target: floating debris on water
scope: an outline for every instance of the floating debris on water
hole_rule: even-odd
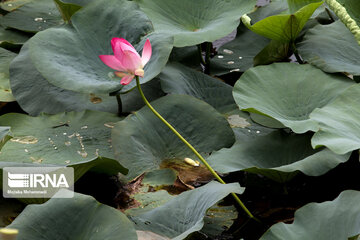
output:
[[[216,56],[220,59],[224,58],[224,56],[220,55]]]
[[[255,132],[258,134],[261,132],[259,130]]]
[[[87,129],[89,127],[87,126],[82,126],[81,129]]]
[[[238,68],[237,69],[233,69],[229,71],[231,72],[240,72],[240,69]]]
[[[70,143],[72,142],[68,141],[64,143],[66,146],[70,146],[72,144]]]
[[[65,163],[68,164],[72,161],[69,160],[66,160]]]
[[[29,152],[28,149],[24,149],[24,150],[27,154]]]
[[[240,56],[239,59],[242,59],[244,57]]]
[[[34,21],[38,22],[43,21],[43,18],[39,17],[37,18],[35,18]]]
[[[236,62],[232,61],[228,61],[227,64],[234,64]]]

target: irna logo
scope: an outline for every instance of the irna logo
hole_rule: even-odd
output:
[[[49,186],[55,188],[69,188],[69,185],[65,176],[65,174],[26,174],[12,173],[8,172],[8,186],[12,188],[38,188],[36,187],[48,188]]]
[[[6,198],[49,198],[53,197],[60,198],[68,198],[73,197],[74,171],[72,167],[7,167],[3,169],[3,196]],[[73,191],[58,191],[62,189],[67,189]]]

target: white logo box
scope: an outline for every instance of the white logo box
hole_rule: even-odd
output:
[[[74,180],[74,170],[70,167],[5,167],[3,170],[3,197],[6,198],[71,198],[74,196],[73,190]],[[58,191],[62,189],[66,189],[71,191]]]

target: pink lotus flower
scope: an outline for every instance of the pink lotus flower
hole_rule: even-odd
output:
[[[121,77],[121,85],[128,85],[135,76],[144,77],[144,72],[143,68],[150,59],[152,54],[152,50],[151,45],[149,39],[147,39],[144,45],[141,58],[135,49],[129,42],[122,38],[112,38],[111,43],[114,55],[100,55],[99,57],[103,62],[105,64],[111,68],[118,71],[114,73],[119,77]]]

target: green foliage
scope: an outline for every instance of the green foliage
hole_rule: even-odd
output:
[[[20,166],[25,163],[34,166],[45,165],[70,166],[75,168],[75,179],[79,178],[86,172],[91,169],[112,174],[119,172],[127,172],[114,158],[111,148],[111,143],[109,143],[111,128],[113,124],[122,119],[112,114],[88,111],[78,113],[74,112],[52,115],[41,115],[38,117],[32,117],[22,114],[12,113],[4,115],[0,117],[0,126],[10,126],[13,138],[5,144],[1,151],[0,162],[2,162],[1,168],[14,165],[15,162]]]
[[[84,240],[107,239],[112,240],[119,239],[120,236],[125,239],[132,240],[137,240],[137,236],[135,230],[134,225],[124,214],[117,210],[108,206],[99,203],[92,197],[85,195],[75,193],[74,198],[69,198],[65,199],[57,198],[52,199],[45,203],[40,205],[29,205],[24,210],[9,227],[19,229],[18,240],[56,239],[60,236],[65,239],[80,239]]]
[[[126,179],[131,180],[147,171],[160,168],[160,165],[164,160],[181,159],[188,157],[196,159],[193,153],[146,107],[145,107],[116,124],[112,132],[112,142],[116,157],[122,165],[130,169]],[[234,135],[225,118],[209,105],[201,101],[189,96],[172,94],[157,100],[151,103],[157,111],[171,124],[200,152],[211,152],[222,148],[231,146],[234,141]],[[210,127],[215,125],[216,128]]]
[[[211,42],[227,35],[237,28],[241,16],[253,10],[256,4],[256,0],[229,0],[225,1],[219,0],[199,0],[195,2],[191,0],[175,0],[171,1],[165,0],[156,0],[152,1],[140,0],[136,0],[140,7],[148,16],[153,23],[156,31],[166,34],[174,36],[174,46],[179,47],[189,46],[199,44],[205,42]]]
[[[316,123],[308,117],[315,108],[321,108],[331,101],[343,91],[354,83],[345,77],[326,74],[320,70],[309,65],[300,65],[292,63],[276,63],[268,66],[261,66],[250,69],[244,73],[235,85],[233,92],[235,100],[241,110],[264,114],[277,120],[297,133],[303,133],[309,131],[317,131],[318,127]]]
[[[353,177],[358,171],[358,151],[360,147],[360,125],[359,48],[354,36],[320,0],[274,0],[265,6],[255,6],[256,0],[50,0],[4,0],[0,4],[0,189],[2,184],[3,167],[30,167],[65,166],[75,168],[75,191],[91,195],[114,208],[96,202],[92,197],[75,193],[74,199],[24,199],[25,203],[49,201],[44,204],[25,207],[14,200],[0,199],[0,226],[20,229],[18,239],[120,239],[158,240],[181,239],[195,240],[234,239],[357,239],[359,235],[359,192],[345,190],[335,201],[316,204],[308,202],[329,200],[345,189],[358,189],[359,185]],[[146,40],[150,39],[152,55],[140,83],[146,97],[160,114],[174,126],[209,162],[228,184],[213,182],[214,177],[192,152],[147,108],[133,80],[129,85],[121,86],[119,77],[99,59],[99,55],[113,55],[110,40],[115,37],[127,39],[140,54]],[[341,11],[349,14],[344,22],[356,34],[355,23],[359,24],[359,5],[357,0],[338,0]],[[263,224],[248,219],[231,198],[224,198],[231,193],[241,194],[244,190],[237,182],[247,187],[243,202]],[[278,222],[290,222],[297,208],[293,224],[277,223],[261,237],[266,227]],[[201,57],[208,59],[202,65]]]
[[[348,190],[343,192],[334,200],[321,203],[311,203],[296,211],[295,216],[294,223],[290,224],[279,223],[271,227],[260,239],[263,240],[291,240],[314,239],[320,240],[337,239],[347,239],[359,234],[360,209],[358,203],[360,200],[360,192],[356,191]]]
[[[62,16],[63,20],[67,23],[69,22],[72,15],[76,12],[81,9],[81,6],[75,4],[65,3],[60,0],[54,0]]]
[[[319,176],[325,173],[335,167],[339,164],[348,160],[349,154],[340,156],[333,153],[327,149],[319,149],[315,150],[311,147],[310,140],[312,136],[311,134],[300,135],[288,134],[280,131],[276,131],[264,136],[259,136],[251,140],[243,141],[237,141],[230,149],[223,149],[212,154],[208,159],[209,163],[216,171],[224,173],[232,172],[241,170],[257,174],[260,174],[279,182],[287,182],[299,172],[303,173],[310,176]]]
[[[203,219],[207,209],[232,192],[240,194],[245,190],[237,184],[230,184],[224,185],[217,182],[211,182],[194,190],[185,192],[172,199],[163,205],[150,211],[133,218],[136,224],[138,229],[154,232],[160,235],[168,237],[175,240],[181,240],[191,233],[200,230],[204,224]],[[171,222],[166,219],[172,219]]]
[[[251,30],[258,34],[271,39],[282,42],[293,42],[297,37],[305,25],[308,20],[312,15],[317,8],[323,3],[319,2],[317,3],[312,3],[305,6],[300,9],[293,14],[286,14],[271,16],[264,19],[258,22],[253,25],[247,25],[249,28]]]
[[[360,47],[351,33],[342,22],[338,21],[328,25],[319,25],[309,30],[305,36],[303,41],[299,42],[298,47],[299,52],[304,59],[305,60],[310,63],[326,72],[346,72],[355,75],[360,75],[360,68],[359,64],[360,58]]]

